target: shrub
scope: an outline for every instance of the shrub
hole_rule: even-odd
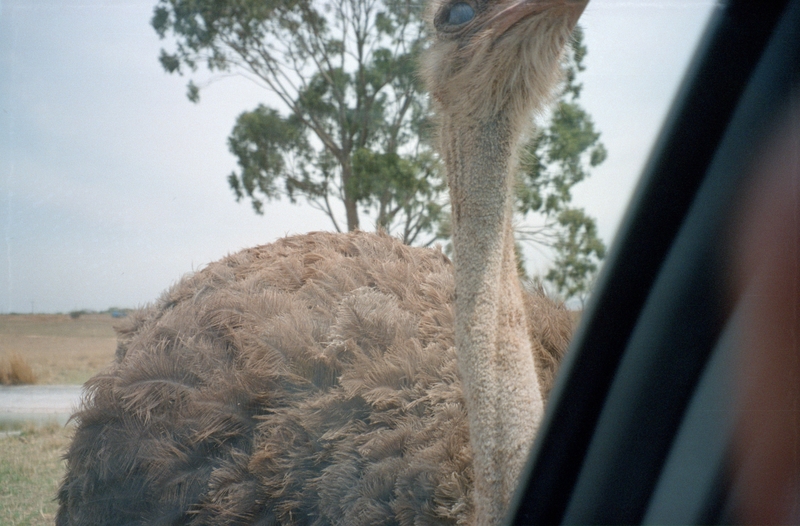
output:
[[[23,357],[16,353],[12,353],[9,358],[0,362],[0,384],[9,385],[15,385],[32,384],[36,383],[37,379],[31,367]]]

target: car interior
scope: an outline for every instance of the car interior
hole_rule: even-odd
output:
[[[776,139],[790,145],[781,159],[790,172],[774,195],[785,195],[792,220],[777,225],[788,230],[790,275],[797,276],[797,231],[800,166],[800,1],[759,2],[732,0],[718,3],[653,150],[563,365],[529,463],[527,483],[519,489],[511,524],[621,524],[626,523],[677,524],[800,521],[798,399],[793,392],[794,407],[779,414],[794,434],[785,463],[788,474],[773,505],[759,495],[751,470],[759,471],[757,454],[743,457],[741,451],[780,450],[781,437],[765,429],[755,450],[739,437],[750,415],[743,378],[743,354],[749,352],[748,321],[760,287],[741,277],[742,244],[740,231],[749,218],[771,215],[769,204],[756,215],[746,216],[750,200],[769,179],[768,170],[760,170]],[[798,383],[797,310],[785,316],[794,327],[785,327],[789,344],[788,362],[775,364]],[[744,252],[750,247],[769,273],[769,255],[759,256],[760,245],[745,241]],[[784,283],[797,307],[797,281]],[[748,514],[760,505],[775,515]],[[769,381],[749,388],[768,393]],[[760,234],[765,239],[775,233],[768,228]]]

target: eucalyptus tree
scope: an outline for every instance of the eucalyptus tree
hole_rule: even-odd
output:
[[[587,52],[582,31],[579,26],[573,34],[572,46],[568,49],[564,62],[565,76],[557,102],[538,134],[534,135],[527,145],[520,167],[520,181],[517,188],[517,212],[522,217],[530,217],[532,221],[517,228],[517,239],[552,248],[554,252],[553,265],[544,278],[565,298],[578,298],[583,301],[590,290],[600,263],[605,256],[606,246],[599,237],[595,220],[582,210],[572,205],[572,188],[589,176],[590,169],[599,165],[607,158],[607,152],[591,118],[578,102],[583,85],[578,82],[578,74],[585,70],[584,59]]]
[[[371,214],[377,227],[400,232],[407,243],[417,242],[421,234],[432,232],[441,212],[444,187],[437,174],[433,154],[420,137],[424,137],[426,101],[415,73],[424,29],[419,4],[401,0],[159,0],[151,23],[161,37],[174,36],[174,52],[162,51],[160,61],[167,71],[180,73],[204,65],[211,71],[240,73],[254,79],[278,97],[283,108],[260,106],[239,116],[229,140],[229,148],[237,157],[240,169],[227,178],[238,199],[249,198],[256,212],[261,214],[265,201],[282,197],[301,198],[326,213],[337,230],[362,228],[361,211]],[[195,102],[199,97],[199,86],[190,81],[187,95]],[[340,224],[336,203],[343,205],[346,224]]]
[[[227,143],[240,166],[227,178],[237,200],[249,200],[256,213],[262,213],[266,202],[277,199],[303,200],[326,214],[337,231],[376,227],[392,232],[410,244],[428,244],[447,238],[448,222],[446,186],[429,138],[428,101],[416,74],[417,60],[424,46],[425,26],[420,4],[405,0],[158,0],[151,23],[160,37],[171,40],[173,51],[161,51],[160,62],[168,73],[193,73],[203,66],[213,73],[245,75],[276,95],[281,107],[262,105],[239,115]],[[557,105],[542,131],[532,138],[521,166],[517,208],[520,216],[536,217],[536,227],[520,228],[520,239],[553,248],[556,265],[546,277],[565,297],[583,293],[606,249],[597,236],[593,219],[571,206],[571,188],[587,176],[589,168],[602,162],[606,155],[590,117],[578,104],[581,86],[576,80],[586,52],[580,29],[565,59],[565,78]],[[188,99],[198,102],[201,88],[191,79],[188,84]]]

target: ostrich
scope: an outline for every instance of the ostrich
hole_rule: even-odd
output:
[[[434,38],[422,68],[439,120],[439,146],[452,196],[454,265],[438,250],[407,247],[385,234],[308,234],[237,252],[185,278],[119,327],[115,362],[88,383],[67,459],[67,472],[59,490],[58,524],[416,524],[497,524],[503,518],[543,413],[543,402],[573,326],[569,313],[537,291],[525,291],[518,280],[511,221],[516,151],[533,113],[546,103],[559,77],[561,53],[587,0],[435,0],[428,13]]]

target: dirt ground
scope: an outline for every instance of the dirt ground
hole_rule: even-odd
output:
[[[116,346],[116,339],[113,326],[118,320],[107,314],[85,314],[76,319],[66,315],[37,314],[25,315],[0,315],[0,360],[7,358],[16,353],[27,361],[40,384],[81,384],[101,370],[112,361]]]

